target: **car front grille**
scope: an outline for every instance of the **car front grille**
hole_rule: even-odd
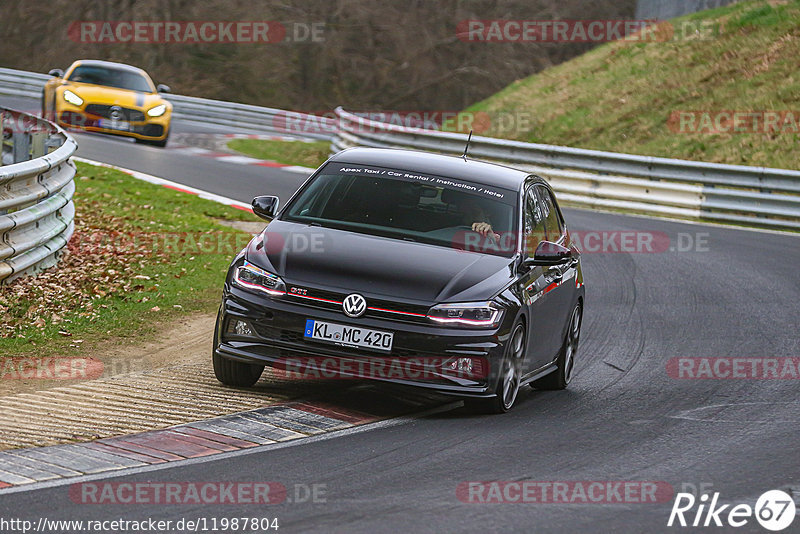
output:
[[[367,298],[368,309],[364,316],[368,317],[416,323],[428,323],[427,314],[429,307],[425,306],[372,298]],[[341,312],[343,301],[349,293],[339,293],[314,289],[305,289],[305,295],[291,291],[292,287],[287,295],[287,299],[294,303],[315,308]]]
[[[85,108],[85,113],[105,118],[111,118],[111,110],[112,106],[108,105],[94,104],[88,104]],[[139,122],[145,120],[144,112],[134,109],[122,107],[120,112],[121,114],[120,120],[132,122]]]

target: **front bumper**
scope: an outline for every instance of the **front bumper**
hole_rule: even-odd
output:
[[[328,360],[337,361],[337,378],[364,378],[426,388],[453,395],[482,397],[493,396],[498,379],[505,345],[510,329],[506,321],[497,329],[468,330],[366,317],[352,319],[340,312],[318,308],[282,297],[273,300],[227,285],[218,317],[214,351],[218,356],[237,361],[288,369],[292,362],[313,360],[314,365]],[[308,340],[304,336],[307,318],[395,333],[391,353],[386,353]],[[416,373],[348,373],[346,369],[372,369],[376,359],[405,370],[419,361],[433,363],[420,376]],[[470,358],[477,363],[475,372],[466,374],[441,370],[439,364],[462,358]],[[240,336],[228,330],[230,320],[241,320],[247,322],[254,336]]]
[[[101,116],[85,112],[85,108],[89,103],[79,107],[66,103],[61,103],[57,113],[57,123],[64,128],[77,128],[82,130],[124,136],[150,141],[162,141],[168,137],[171,117],[171,110],[158,117],[148,117],[144,111],[140,112],[145,118],[141,120],[123,121],[129,124],[129,129],[114,129],[103,125],[108,119]]]

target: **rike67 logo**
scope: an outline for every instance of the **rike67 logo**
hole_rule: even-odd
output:
[[[765,529],[776,532],[786,530],[793,522],[796,515],[796,506],[792,496],[782,490],[771,490],[762,494],[757,500],[754,508],[747,504],[719,504],[720,492],[715,492],[709,501],[709,495],[704,493],[698,499],[692,493],[677,493],[667,525],[667,526],[694,527],[721,527],[725,526],[737,528],[750,524],[754,518]]]

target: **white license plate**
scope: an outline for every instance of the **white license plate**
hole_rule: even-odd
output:
[[[365,348],[387,352],[391,351],[393,340],[393,333],[331,323],[308,319],[305,326],[304,337],[312,340],[333,343],[339,345],[352,347]]]
[[[125,121],[117,121],[105,119],[100,119],[100,127],[105,129],[116,130],[122,130],[126,131],[130,130],[130,123]]]

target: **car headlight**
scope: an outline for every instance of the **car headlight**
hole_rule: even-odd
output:
[[[161,104],[154,107],[147,111],[148,116],[153,117],[159,117],[163,115],[166,111],[167,107],[166,104]]]
[[[80,106],[84,103],[83,99],[73,92],[69,90],[64,90],[63,97],[65,101],[76,106]]]
[[[503,309],[494,302],[483,302],[481,303],[466,303],[442,304],[432,307],[429,311],[427,316],[430,320],[450,326],[463,327],[495,327],[499,325],[501,321],[503,313]]]
[[[286,294],[286,288],[285,284],[281,278],[258,267],[249,262],[245,261],[244,264],[235,269],[233,277],[233,282],[240,287],[265,293],[271,296],[280,296]]]

